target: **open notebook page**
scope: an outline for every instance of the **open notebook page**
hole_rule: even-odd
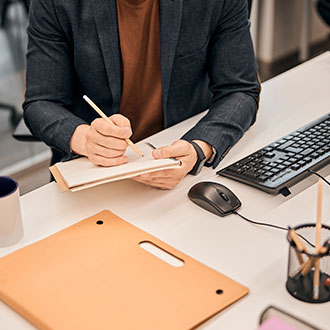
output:
[[[61,162],[56,164],[57,169],[59,170],[68,187],[70,188],[113,177],[119,179],[131,177],[144,173],[154,171],[158,169],[173,168],[180,166],[180,162],[173,159],[154,159],[151,154],[152,150],[147,146],[139,147],[144,154],[144,157],[140,157],[130,148],[127,149],[125,155],[129,157],[129,162],[126,164],[110,167],[103,167],[94,165],[85,157],[83,157],[66,162]]]

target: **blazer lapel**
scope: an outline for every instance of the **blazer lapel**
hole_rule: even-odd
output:
[[[121,64],[120,49],[118,30],[117,14],[116,1],[112,0],[108,1],[100,0],[94,0],[93,3],[94,16],[97,32],[101,47],[109,84],[113,99],[113,108],[114,112],[119,112],[121,93],[121,75],[120,68]]]
[[[160,28],[161,50],[161,54],[162,96],[163,109],[166,110],[166,106],[171,76],[175,52],[179,34],[181,23],[183,0],[160,0]]]

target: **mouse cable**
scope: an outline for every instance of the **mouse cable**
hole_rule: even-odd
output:
[[[323,181],[329,185],[330,185],[330,182],[324,177],[317,172],[316,172],[312,170],[307,170],[308,172],[317,176],[323,180]]]
[[[286,227],[282,227],[277,225],[266,223],[254,221],[250,219],[247,218],[236,211],[232,212],[237,215],[246,221],[256,225],[258,225],[270,227],[281,230],[288,231],[292,228],[289,227],[287,229]],[[323,181],[329,185],[330,185],[330,182],[324,177],[318,173],[312,170],[307,170],[308,172],[317,176],[323,180]],[[315,247],[311,242],[301,235],[299,233],[298,236],[304,240],[304,241],[310,245],[310,246]]]
[[[236,211],[232,212],[237,215],[246,221],[256,225],[258,225],[270,227],[281,230],[288,231],[292,228],[289,227],[287,228],[285,227],[279,226],[272,224],[260,222],[254,221],[250,219],[247,218]],[[310,241],[300,234],[297,233],[297,235],[301,238],[307,243],[314,248],[316,246],[310,242]]]

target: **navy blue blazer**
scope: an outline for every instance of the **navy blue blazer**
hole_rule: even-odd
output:
[[[208,113],[181,138],[188,140],[196,139],[205,141],[214,147],[217,151],[213,166],[217,166],[226,150],[234,145],[255,120],[257,110],[260,88],[250,33],[247,0],[160,0],[161,77],[162,87],[162,105],[164,116],[164,129],[209,108]],[[121,93],[121,59],[116,10],[116,0],[33,0],[31,4],[28,31],[27,76],[26,98],[23,105],[25,122],[33,134],[51,147],[54,153],[53,162],[70,159],[70,138],[77,126],[84,123],[90,123],[98,116],[81,97],[86,93],[108,116],[119,112]]]

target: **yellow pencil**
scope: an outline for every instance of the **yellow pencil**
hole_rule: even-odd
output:
[[[317,206],[317,212],[316,233],[316,242],[315,247],[316,253],[317,255],[320,251],[321,243],[320,245],[321,237],[321,230],[322,224],[321,226],[322,210],[322,187],[323,189],[322,181],[323,180],[319,179],[318,184]],[[314,275],[313,282],[313,296],[314,300],[318,300],[319,296],[319,283],[320,275],[319,258],[316,258],[315,263]]]
[[[110,119],[110,118],[106,116],[100,108],[91,100],[85,95],[83,97],[86,102],[103,118],[107,121],[112,124],[114,124]],[[139,156],[143,157],[143,154],[133,142],[129,139],[125,139],[125,140]]]
[[[295,243],[296,247],[295,251],[300,265],[303,265],[304,263],[303,255],[302,255],[301,251],[302,251],[306,252],[307,250],[305,246],[297,234],[294,229],[290,229],[289,232],[289,236],[291,240]]]

